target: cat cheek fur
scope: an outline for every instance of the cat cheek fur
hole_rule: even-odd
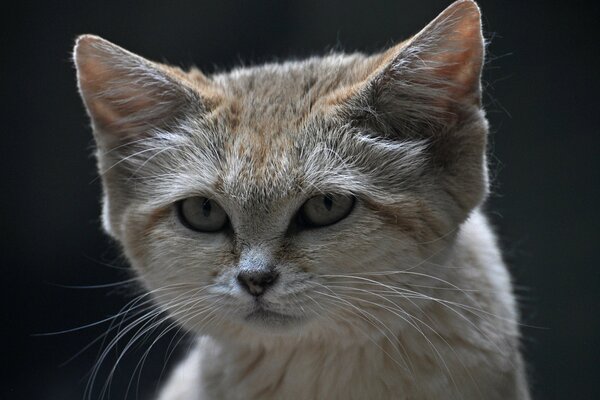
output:
[[[196,350],[176,369],[160,400],[317,398],[340,399],[529,399],[519,347],[518,316],[509,277],[490,228],[480,209],[488,190],[486,154],[488,124],[481,106],[480,74],[485,55],[478,7],[470,0],[458,0],[412,38],[376,55],[336,54],[304,60],[237,69],[209,76],[146,60],[100,38],[84,34],[74,48],[79,88],[92,122],[104,192],[104,227],[120,244],[141,281],[158,306],[189,331],[199,336]],[[326,193],[356,196],[354,211],[334,225],[312,230],[295,224],[297,212],[310,197]],[[192,196],[209,197],[227,212],[231,226],[216,233],[194,232],[179,222],[173,204]],[[279,276],[258,300],[242,288],[237,279],[244,262],[252,256],[258,264],[270,263]],[[257,308],[267,316],[248,321]]]

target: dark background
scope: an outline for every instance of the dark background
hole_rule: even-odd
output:
[[[431,0],[353,0],[292,2],[284,1],[188,1],[152,2],[41,2],[3,7],[0,62],[1,102],[1,253],[2,281],[1,399],[81,399],[90,371],[102,346],[97,342],[74,359],[68,360],[108,329],[108,323],[58,335],[37,335],[79,327],[112,316],[132,298],[132,289],[118,287],[90,288],[65,287],[116,283],[129,277],[114,245],[102,235],[98,216],[100,190],[91,153],[91,132],[76,89],[70,52],[77,33],[95,33],[149,58],[188,66],[194,63],[207,72],[230,68],[243,60],[251,63],[323,53],[331,49],[375,51],[416,32],[451,2]],[[491,41],[485,74],[486,104],[492,128],[491,138],[493,193],[487,206],[502,240],[522,304],[525,354],[536,399],[598,399],[599,353],[599,325],[598,186],[599,158],[598,99],[598,2],[585,2],[480,0],[486,34]],[[158,341],[138,380],[138,371],[131,373],[156,334],[128,354],[116,372],[111,399],[122,399],[127,385],[132,380],[131,399],[151,394],[172,348],[170,335]],[[101,387],[127,338],[110,356],[97,379]]]

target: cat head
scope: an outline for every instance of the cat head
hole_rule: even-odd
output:
[[[334,328],[353,332],[358,324],[373,331],[368,315],[385,317],[385,311],[368,305],[377,300],[372,284],[396,288],[422,280],[418,272],[450,252],[458,227],[483,200],[488,189],[485,155],[487,126],[481,106],[480,77],[484,54],[479,10],[473,1],[458,1],[444,11],[418,34],[378,55],[336,54],[299,61],[263,65],[207,76],[196,70],[188,71],[144,59],[94,35],[80,36],[74,51],[79,88],[93,125],[97,159],[104,190],[103,219],[105,230],[120,243],[142,282],[153,295],[157,304],[189,330],[227,335],[293,331],[286,327],[303,327],[300,332],[317,335]]]

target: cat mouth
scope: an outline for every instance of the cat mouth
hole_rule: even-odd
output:
[[[296,316],[281,313],[269,310],[262,306],[258,306],[245,316],[244,320],[250,323],[270,327],[285,327],[300,322],[300,318]]]

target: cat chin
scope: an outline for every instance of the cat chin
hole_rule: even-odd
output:
[[[243,322],[251,326],[252,327],[260,330],[279,334],[288,332],[290,329],[297,328],[303,325],[306,319],[298,316],[289,315],[263,309],[256,309],[249,313],[243,317]]]
[[[256,340],[260,342],[267,337],[276,337],[301,336],[308,331],[310,331],[309,326],[313,325],[311,322],[312,318],[304,316],[290,314],[286,314],[258,307],[249,310],[229,312],[227,316],[215,324],[196,324],[188,319],[179,321],[189,332],[200,336],[207,335],[235,340],[251,341]]]

